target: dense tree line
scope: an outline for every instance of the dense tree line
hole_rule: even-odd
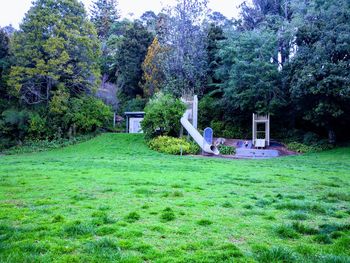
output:
[[[0,146],[7,147],[27,139],[35,139],[69,137],[73,134],[90,132],[111,123],[111,109],[121,114],[125,110],[143,110],[148,100],[158,92],[169,93],[177,97],[198,94],[200,98],[200,127],[212,126],[217,136],[250,138],[251,113],[271,113],[274,136],[282,138],[291,137],[297,140],[313,137],[318,139],[324,137],[333,143],[337,138],[349,140],[350,106],[350,78],[349,74],[350,40],[350,13],[348,1],[305,0],[252,0],[253,4],[242,3],[240,19],[231,20],[219,13],[208,10],[206,0],[177,0],[176,6],[165,8],[159,15],[149,10],[136,20],[120,19],[117,0],[95,0],[90,11],[90,19],[81,3],[76,0],[36,0],[16,32],[9,27],[0,29]]]

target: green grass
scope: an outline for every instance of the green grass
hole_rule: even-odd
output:
[[[148,150],[140,135],[104,134],[89,141],[59,149],[44,152],[7,156],[0,156],[0,262],[350,262],[350,205],[349,201],[350,183],[350,148],[341,148],[320,153],[266,160],[233,160],[182,156],[171,156]]]

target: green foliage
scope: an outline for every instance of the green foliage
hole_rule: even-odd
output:
[[[107,38],[109,34],[111,27],[119,18],[119,14],[117,8],[117,1],[115,0],[96,0],[92,2],[91,16],[91,20],[93,23],[97,31],[98,36],[103,40]]]
[[[243,115],[245,111],[251,118],[251,112],[266,113],[271,113],[276,112],[283,102],[280,87],[280,75],[278,71],[276,60],[277,56],[277,38],[273,32],[255,30],[244,32],[236,32],[222,43],[222,47],[219,54],[223,64],[217,71],[223,81],[224,97],[227,104],[234,109],[239,110]],[[274,63],[270,62],[273,57]]]
[[[235,147],[224,145],[219,145],[218,150],[219,148],[220,154],[227,155],[231,155],[235,154]]]
[[[112,117],[112,113],[110,107],[104,104],[101,100],[91,97],[83,96],[85,97],[71,99],[70,104],[70,108],[69,112],[65,115],[65,119],[66,123],[70,123],[76,126],[77,131],[84,132],[91,132],[96,130],[97,128],[102,127],[107,124],[108,121],[111,121]]]
[[[9,147],[15,145],[13,144],[21,143],[24,139],[27,133],[29,128],[30,112],[26,110],[20,110],[14,108],[3,111],[1,114],[0,121],[0,149]]]
[[[205,18],[203,15],[207,12],[207,0],[177,0],[174,7],[166,9],[167,13],[163,18],[164,33],[161,39],[161,43],[166,49],[166,53],[162,61],[162,68],[165,78],[165,85],[164,90],[176,96],[199,94],[203,93],[204,88],[207,78],[207,69],[208,63],[206,46],[207,46],[205,27],[200,26]]]
[[[100,46],[93,26],[88,20],[83,4],[75,0],[64,1],[44,0],[39,0],[34,2],[32,7],[26,15],[20,26],[20,30],[14,33],[12,48],[15,59],[15,64],[11,69],[10,77],[8,83],[12,93],[16,95],[27,104],[37,104],[50,101],[51,97],[51,92],[55,91],[60,85],[64,85],[71,96],[91,91],[97,87],[99,76],[99,71],[98,58],[100,54]]]
[[[46,128],[47,124],[46,119],[42,117],[37,113],[36,112],[32,114],[31,114],[29,122],[28,137],[32,139],[39,139],[44,137],[42,136],[46,134]]]
[[[350,25],[349,20],[350,10],[348,1],[343,0],[339,1],[316,1],[305,10],[298,10],[295,15],[296,19],[293,26],[298,29],[296,36],[296,44],[298,48],[296,55],[290,62],[287,68],[286,77],[286,83],[290,83],[290,88],[291,96],[295,109],[299,116],[308,122],[317,126],[328,132],[329,143],[334,143],[336,139],[335,134],[336,131],[340,132],[344,129],[342,125],[347,125],[350,120],[349,116],[350,94],[349,90],[350,78],[349,62],[350,60]]]
[[[287,148],[292,151],[300,153],[304,153],[317,152],[321,151],[326,150],[332,149],[334,146],[330,144],[326,141],[322,141],[317,144],[313,145],[307,145],[302,143],[296,142],[287,143]]]
[[[124,107],[124,112],[140,111],[144,111],[145,105],[146,107],[147,100],[142,98],[143,97],[138,96],[135,98],[127,101]]]
[[[186,108],[183,102],[167,94],[158,93],[154,98],[149,101],[145,108],[145,115],[144,119],[141,124],[144,132],[147,139],[153,138],[158,135],[175,136],[179,135],[180,127],[180,119],[183,115]]]
[[[141,66],[145,58],[149,46],[152,42],[153,37],[139,21],[134,21],[130,26],[126,28],[117,50],[116,54],[114,58],[114,62],[111,66],[112,70],[110,75],[118,77],[114,80],[120,88],[120,92],[125,96],[130,99],[134,98],[138,95],[142,95],[143,91],[140,85],[142,78],[142,68]]]
[[[159,152],[176,155],[185,154],[196,154],[199,152],[199,148],[196,144],[189,142],[182,138],[177,138],[165,136],[159,136],[149,141],[148,144],[150,148],[151,149]]]
[[[216,99],[209,95],[205,96],[199,100],[198,109],[199,114],[198,119],[199,126],[203,128],[208,127],[210,126],[214,131],[215,135],[218,131],[218,129],[216,129],[212,126],[212,122],[219,121],[222,119],[223,112],[223,108],[220,104],[220,100]]]

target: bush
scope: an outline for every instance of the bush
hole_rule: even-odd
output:
[[[294,151],[300,153],[304,153],[317,152],[325,150],[328,150],[333,148],[333,146],[329,144],[325,141],[319,141],[318,144],[311,145],[313,146],[302,144],[304,143],[292,142],[287,144],[287,148],[292,151]]]
[[[94,131],[98,128],[106,126],[108,121],[112,119],[112,112],[109,106],[105,105],[102,100],[93,97],[83,96],[83,97],[71,99],[70,104],[70,111],[64,116],[66,124],[75,125],[77,130],[77,131],[85,133]]]
[[[194,154],[198,153],[199,149],[199,147],[189,142],[184,139],[165,136],[160,136],[151,140],[150,140],[148,144],[151,149],[159,152],[176,155],[180,155],[181,153],[181,148],[182,150],[182,154]]]
[[[124,111],[143,111],[146,105],[147,100],[140,97],[137,97],[133,99],[126,102],[124,109]]]
[[[35,113],[31,114],[29,122],[28,137],[34,139],[39,139],[43,138],[45,133],[46,133],[46,126],[47,128],[46,118],[41,117],[38,113]]]
[[[158,93],[155,98],[150,100],[145,109],[145,115],[144,119],[141,124],[145,135],[145,139],[150,139],[155,137],[159,135],[172,136],[178,136],[180,129],[180,119],[183,115],[185,111],[186,107],[183,102],[178,99],[176,99],[170,95],[163,95],[162,93]]]
[[[7,148],[22,142],[27,134],[29,126],[30,112],[26,110],[22,110],[20,111],[14,108],[13,109],[9,109],[3,112],[0,117],[0,148]]]
[[[218,148],[221,154],[226,155],[231,155],[235,154],[235,148],[231,146],[222,145],[221,144]]]

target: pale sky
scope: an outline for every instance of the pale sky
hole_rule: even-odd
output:
[[[5,26],[11,24],[17,29],[20,22],[21,22],[25,14],[29,9],[31,5],[32,0],[0,0],[0,26]],[[119,9],[121,12],[123,17],[130,17],[129,14],[132,13],[134,14],[134,18],[138,18],[146,11],[153,10],[156,14],[161,11],[162,7],[173,4],[175,0],[118,0],[119,5]],[[238,6],[245,0],[209,0],[208,6],[211,10],[220,12],[224,15],[229,18],[238,17]],[[81,0],[85,5],[87,10],[89,10],[89,6],[93,0]]]

